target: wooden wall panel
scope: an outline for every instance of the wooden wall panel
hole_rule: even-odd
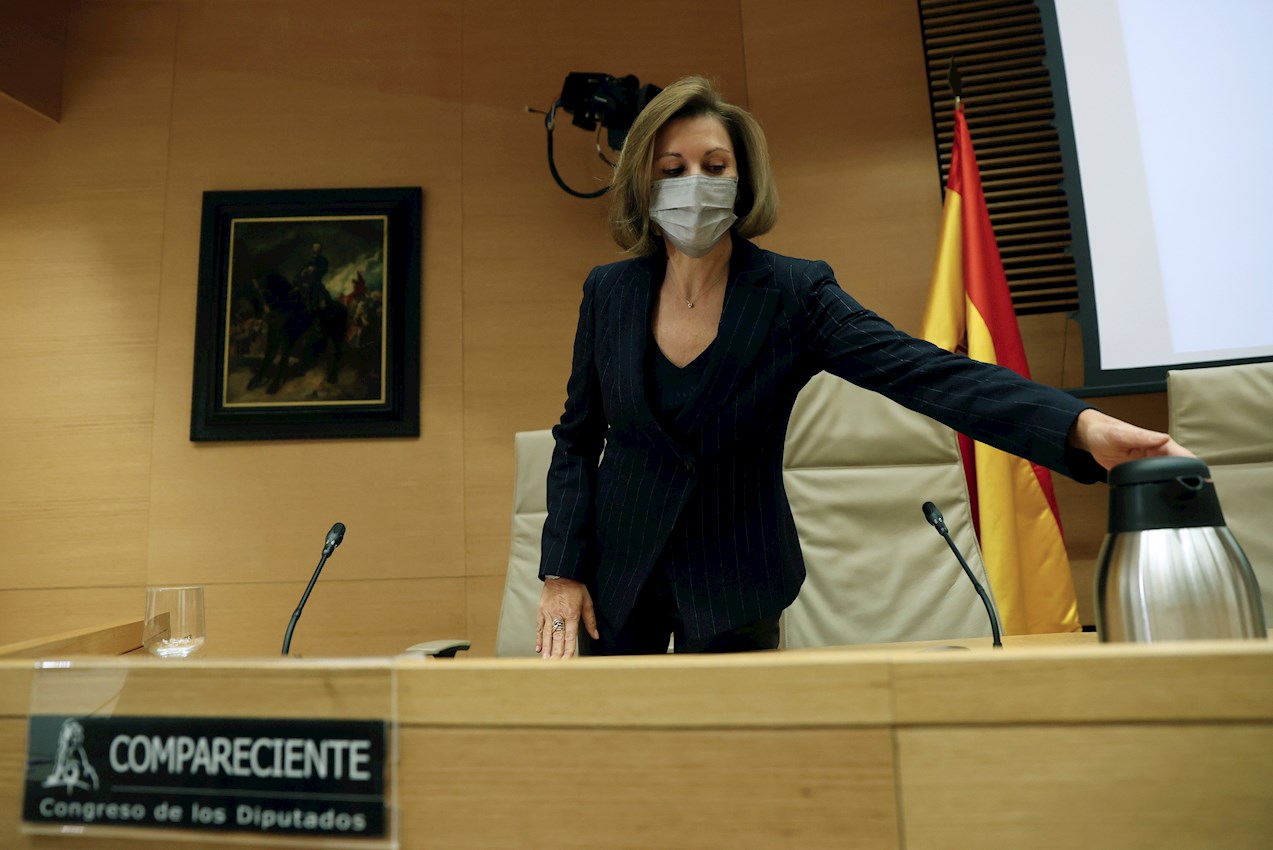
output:
[[[290,654],[297,657],[326,657],[396,655],[412,644],[426,640],[466,637],[465,588],[462,577],[373,580],[345,577],[328,572],[326,566],[294,631]],[[203,654],[210,658],[278,656],[288,622],[312,572],[312,564],[298,581],[210,585],[206,590],[208,641]]]
[[[862,303],[910,333],[918,331],[929,284],[941,211],[940,180],[936,165],[917,8],[914,3],[809,0],[792,5],[742,0],[748,88],[752,109],[766,129],[782,203],[779,225],[762,244],[783,253],[826,260],[832,265],[842,286]]]
[[[338,519],[349,527],[345,542],[326,568],[329,587],[366,606],[362,627],[383,633],[392,623],[402,631],[393,641],[350,642],[335,619],[320,645],[325,653],[398,649],[430,635],[417,633],[447,626],[448,637],[463,630],[463,526],[459,260],[460,3],[382,2],[353,5],[339,2],[185,2],[180,6],[158,342],[149,561],[151,582],[193,581],[230,588],[252,581],[286,587],[271,617],[244,617],[234,648],[273,647],[312,569],[329,526]],[[398,185],[424,186],[422,435],[420,439],[193,444],[188,439],[201,192],[212,189],[295,188]],[[456,577],[455,612],[428,623],[415,593],[394,597],[385,581],[427,578]],[[321,615],[311,610],[306,635],[323,635]]]
[[[0,524],[6,531],[0,554],[0,642],[30,637],[27,604],[50,604],[32,615],[55,631],[88,624],[72,615],[93,592],[55,593],[52,588],[99,588],[104,598],[145,581],[155,354],[155,322],[163,231],[164,175],[168,137],[175,8],[161,4],[138,7],[123,17],[98,4],[78,10],[67,31],[66,100],[62,123],[54,124],[5,100],[0,105],[0,278],[5,307],[0,312],[0,477]]]
[[[468,611],[465,602],[471,592],[462,578],[411,578],[367,580],[342,572],[337,553],[314,588],[293,637],[292,655],[315,657],[395,655],[417,642],[447,638],[470,638],[473,654],[494,655],[494,623],[490,610]],[[211,583],[206,588],[208,642],[199,657],[217,658],[278,656],[288,621],[312,574],[313,562],[298,564],[294,575],[288,581]],[[51,635],[88,625],[98,625],[144,616],[145,585],[130,586],[13,590],[0,590],[5,633],[24,637]]]
[[[1081,361],[1081,341],[1076,338],[1071,340],[1069,333],[1072,325],[1076,330],[1078,325],[1064,314],[1051,313],[1019,316],[1018,321],[1027,360],[1030,366],[1031,377],[1035,380],[1055,387],[1072,387],[1082,385],[1082,375],[1078,375],[1073,383],[1069,382],[1069,376],[1066,371],[1067,347],[1072,342],[1080,346],[1079,356]]]
[[[61,116],[63,77],[66,54],[66,34],[69,0],[43,0],[39,3],[32,3],[27,0],[0,0],[0,93],[56,122]]]

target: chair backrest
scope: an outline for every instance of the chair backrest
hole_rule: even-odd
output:
[[[784,645],[796,647],[938,639],[989,635],[986,609],[946,543],[921,513],[924,501],[933,501],[941,510],[951,534],[980,582],[990,591],[971,519],[968,494],[955,431],[882,397],[824,373],[816,377],[800,394],[788,429],[784,461],[784,482],[797,526],[808,574],[799,596],[783,617]]]
[[[1262,589],[1266,618],[1273,616],[1273,523],[1268,522],[1273,500],[1273,363],[1254,364],[1172,371],[1168,371],[1169,431],[1176,440],[1208,463],[1227,523],[1252,565]]]
[[[826,374],[816,377],[799,397],[787,435],[783,476],[809,573],[799,597],[783,617],[783,645],[798,647],[969,637],[990,634],[985,608],[944,541],[922,516],[921,505],[931,499],[942,511],[951,533],[979,580],[989,589],[971,521],[968,497],[954,431],[881,397]],[[515,439],[516,473],[510,557],[497,638],[497,655],[533,655],[534,622],[541,588],[538,573],[542,527],[546,516],[546,475],[554,446],[550,430],[518,433]]]
[[[515,478],[509,562],[497,630],[496,653],[500,656],[534,656],[534,630],[542,584],[538,578],[542,530],[547,515],[546,494],[546,479],[554,445],[550,430],[516,433],[515,438]]]

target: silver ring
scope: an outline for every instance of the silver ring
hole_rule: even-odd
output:
[[[557,618],[559,619],[553,619],[552,624],[552,631],[555,633],[563,631],[565,626],[564,620]]]

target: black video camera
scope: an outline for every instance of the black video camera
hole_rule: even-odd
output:
[[[627,132],[638,114],[662,89],[651,84],[641,85],[636,75],[628,75],[618,78],[602,73],[572,72],[566,76],[559,102],[561,107],[573,116],[572,125],[591,131],[596,129],[598,123],[608,131],[607,142],[612,149],[621,151]]]

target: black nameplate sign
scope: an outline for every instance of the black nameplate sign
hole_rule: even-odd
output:
[[[30,717],[23,818],[28,824],[91,826],[157,827],[223,831],[234,830],[273,835],[382,838],[386,830],[385,777],[387,724],[380,720],[318,720],[162,717],[74,717],[39,715]]]

